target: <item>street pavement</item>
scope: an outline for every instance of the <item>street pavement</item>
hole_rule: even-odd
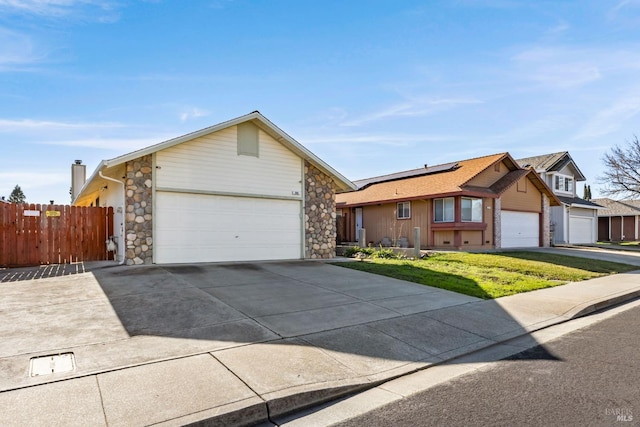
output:
[[[342,427],[382,425],[397,426],[459,426],[480,425],[503,426],[585,426],[589,425],[610,426],[640,425],[640,352],[640,336],[637,332],[640,327],[640,303],[631,303],[633,307],[588,326],[582,327],[544,344],[495,362],[417,393],[336,425]],[[302,424],[311,425],[308,419],[301,419]],[[325,423],[330,417],[323,413]]]
[[[70,274],[34,279],[26,273],[0,285],[0,425],[180,425],[208,421],[216,424],[247,425],[273,420],[292,411],[373,387],[385,381],[447,362],[520,336],[516,349],[536,346],[532,332],[640,295],[638,271],[487,301],[438,289],[334,266],[321,261],[278,262],[125,267],[90,263]],[[61,359],[41,357],[73,353],[73,364],[65,366]],[[43,363],[55,372],[32,371],[36,364]],[[627,258],[640,266],[640,258],[624,253]]]

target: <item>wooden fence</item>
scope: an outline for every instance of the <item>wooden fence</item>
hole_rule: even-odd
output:
[[[84,261],[108,260],[113,258],[113,253],[107,251],[105,242],[113,233],[113,208],[97,207],[82,207],[59,205],[17,204],[0,203],[0,267],[35,266],[45,264],[63,264]]]

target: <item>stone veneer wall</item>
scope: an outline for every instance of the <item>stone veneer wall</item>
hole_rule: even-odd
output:
[[[494,218],[494,248],[498,249],[502,247],[501,244],[501,199],[497,197],[494,201],[494,208],[493,212]]]
[[[543,238],[542,247],[549,247],[551,239],[550,224],[550,204],[549,197],[545,194],[543,194],[542,209],[542,234]]]
[[[335,197],[335,186],[332,179],[314,166],[305,161],[304,169],[305,183],[305,258],[315,259],[324,258],[333,258],[336,254],[336,220]]]
[[[152,155],[148,155],[126,163],[125,200],[126,204],[125,223],[125,230],[126,246],[125,259],[127,265],[152,264],[153,251],[152,218],[153,211],[152,198]]]

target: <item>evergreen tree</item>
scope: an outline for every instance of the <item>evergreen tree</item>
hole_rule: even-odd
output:
[[[26,197],[19,185],[16,185],[10,195],[8,201],[12,203],[18,204],[22,204],[26,203]]]

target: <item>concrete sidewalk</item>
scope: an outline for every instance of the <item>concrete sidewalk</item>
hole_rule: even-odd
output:
[[[610,305],[640,296],[640,272],[628,273],[487,301],[441,290],[316,262],[301,261],[248,264],[86,268],[86,272],[75,275],[0,283],[0,425],[181,425],[209,420],[218,424],[242,425],[264,422],[291,411],[374,386],[382,382],[456,358],[518,336],[531,337],[528,333]],[[30,375],[30,362],[33,358],[72,352],[76,363],[70,371]]]

